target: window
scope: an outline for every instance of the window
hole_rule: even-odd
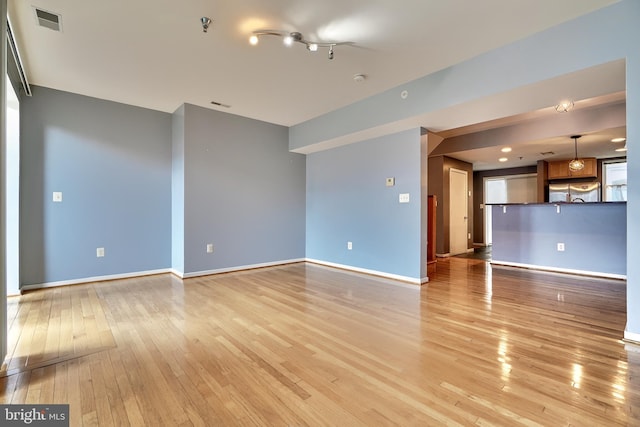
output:
[[[622,201],[627,201],[627,164],[626,160],[621,160],[603,161],[604,190],[603,195],[605,202]]]
[[[485,183],[484,204],[513,203],[533,203],[537,202],[537,174],[529,174],[527,175],[519,175],[485,178]]]
[[[484,204],[490,204],[513,203],[533,203],[537,202],[537,174],[527,174],[523,175],[515,175],[484,178]],[[491,208],[484,208],[484,241],[485,245],[491,245],[492,241],[492,236],[491,229],[492,225]]]

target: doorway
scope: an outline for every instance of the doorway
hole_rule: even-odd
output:
[[[466,253],[468,249],[468,175],[466,171],[450,168],[450,184],[449,191],[450,195],[449,212],[449,221],[450,225],[449,236],[449,252],[451,256]]]

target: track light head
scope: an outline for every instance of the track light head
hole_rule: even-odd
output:
[[[334,58],[334,45],[330,45],[328,54],[328,58],[329,60],[333,60]]]
[[[203,16],[203,17],[200,18],[200,21],[204,32],[206,33],[210,24],[211,24],[212,20],[208,17]]]

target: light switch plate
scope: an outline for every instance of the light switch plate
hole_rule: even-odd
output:
[[[214,248],[213,244],[207,244],[206,247],[206,252],[208,253],[212,253],[214,252]]]
[[[52,198],[53,202],[62,202],[62,192],[53,192],[53,194]]]
[[[400,194],[399,195],[399,203],[409,203],[410,201],[410,194],[408,193],[402,193]]]
[[[96,256],[99,257],[104,257],[105,255],[105,249],[102,247],[96,249]]]

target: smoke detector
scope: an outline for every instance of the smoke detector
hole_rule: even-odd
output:
[[[357,73],[359,74],[355,74],[353,77],[354,82],[359,83],[360,83],[366,80],[366,76],[365,74]]]

